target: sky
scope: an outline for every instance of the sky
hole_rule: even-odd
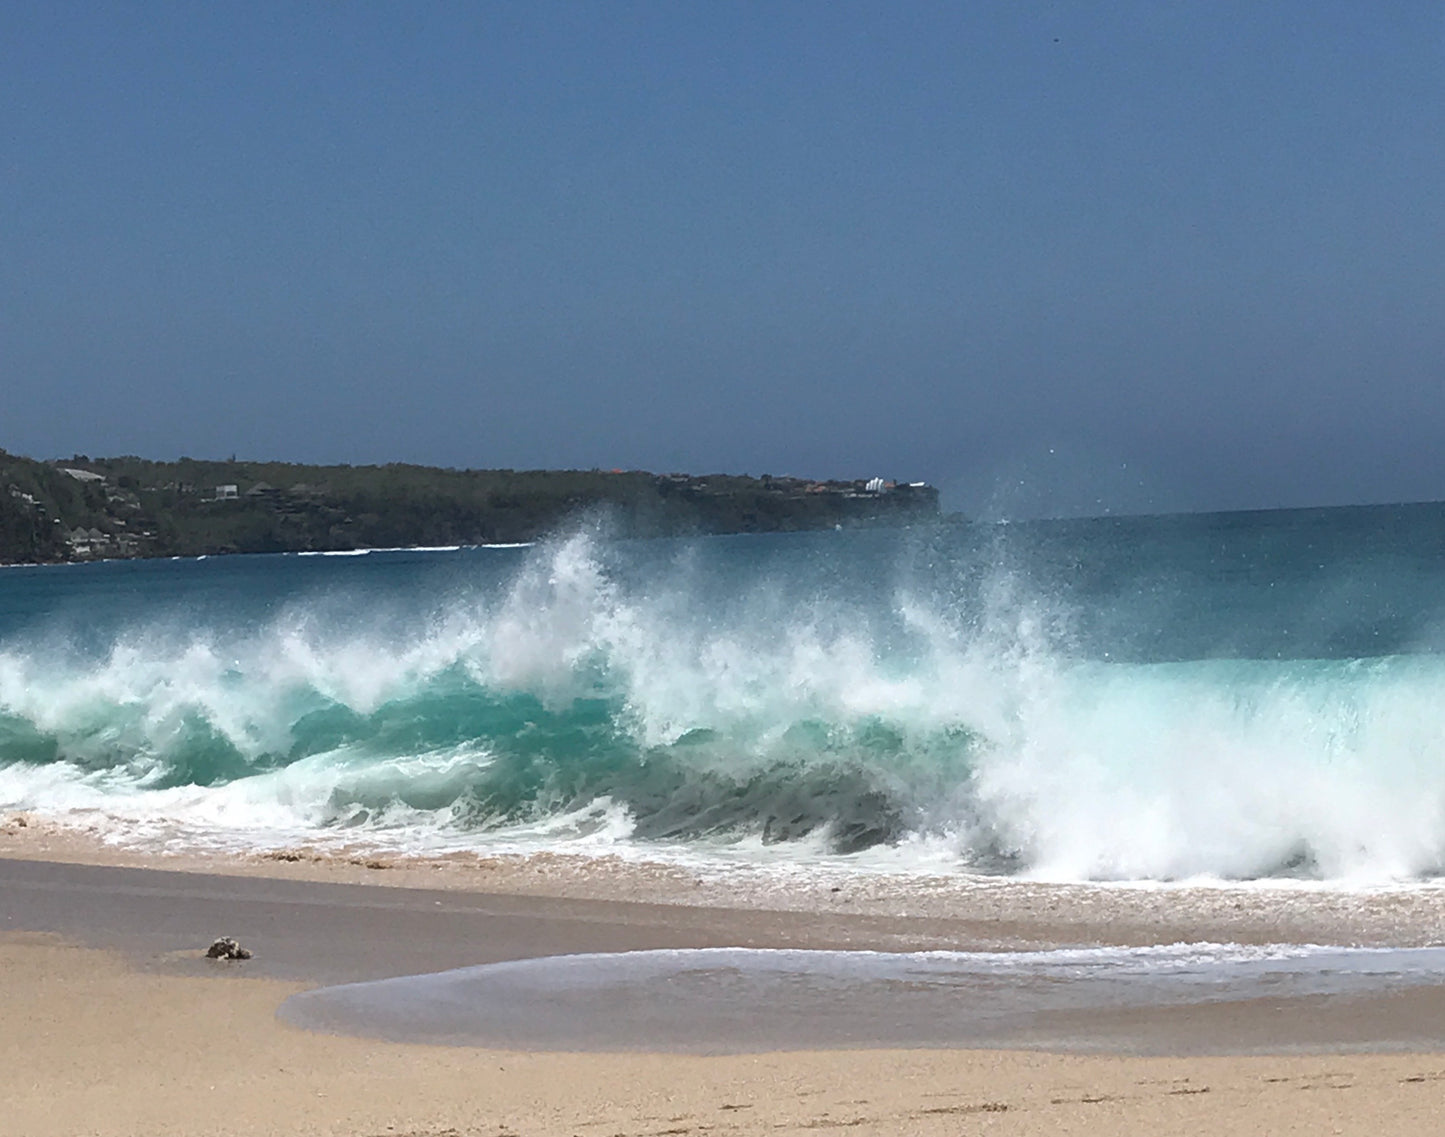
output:
[[[943,488],[946,506],[985,517],[1236,508],[1445,498],[1445,4],[1437,2],[817,2],[120,3],[10,0],[0,7],[0,448],[37,457],[125,454],[526,468],[557,467],[925,479]]]

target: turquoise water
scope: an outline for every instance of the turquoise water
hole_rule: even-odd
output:
[[[1064,880],[1167,880],[1194,877],[1407,880],[1437,875],[1445,859],[1445,507],[1420,506],[630,542],[583,529],[532,547],[55,566],[0,571],[0,806],[145,837],[241,849],[333,840],[403,849],[627,851],[628,855],[859,864],[888,850],[890,862]]]

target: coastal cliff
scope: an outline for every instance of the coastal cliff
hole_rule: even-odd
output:
[[[313,466],[284,463],[191,460],[156,462],[133,457],[39,461],[0,452],[0,563],[44,563],[116,558],[458,545],[531,541],[582,514],[603,513],[616,531],[629,537],[784,531],[936,520],[939,515],[938,491],[923,482],[903,483],[876,478],[845,481],[763,476],[656,474],[640,471],[459,470],[397,464],[381,466]]]

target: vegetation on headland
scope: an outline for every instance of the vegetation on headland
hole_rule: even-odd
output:
[[[896,524],[938,518],[938,492],[928,484],[868,481],[814,481],[792,477],[654,474],[639,471],[459,470],[397,464],[381,466],[315,466],[268,462],[182,460],[162,463],[133,457],[39,461],[0,452],[0,563],[45,563],[107,558],[466,545],[534,540],[581,513],[604,510],[616,531],[631,537],[803,530],[855,525]]]

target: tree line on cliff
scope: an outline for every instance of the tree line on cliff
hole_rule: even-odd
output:
[[[399,464],[363,466],[193,460],[158,462],[132,457],[38,461],[0,451],[0,563],[39,563],[112,557],[161,556],[486,544],[536,540],[581,514],[602,512],[619,534],[644,536],[782,531],[929,520],[938,516],[938,492],[926,485],[722,475],[658,475],[641,471],[561,470],[459,470]]]

